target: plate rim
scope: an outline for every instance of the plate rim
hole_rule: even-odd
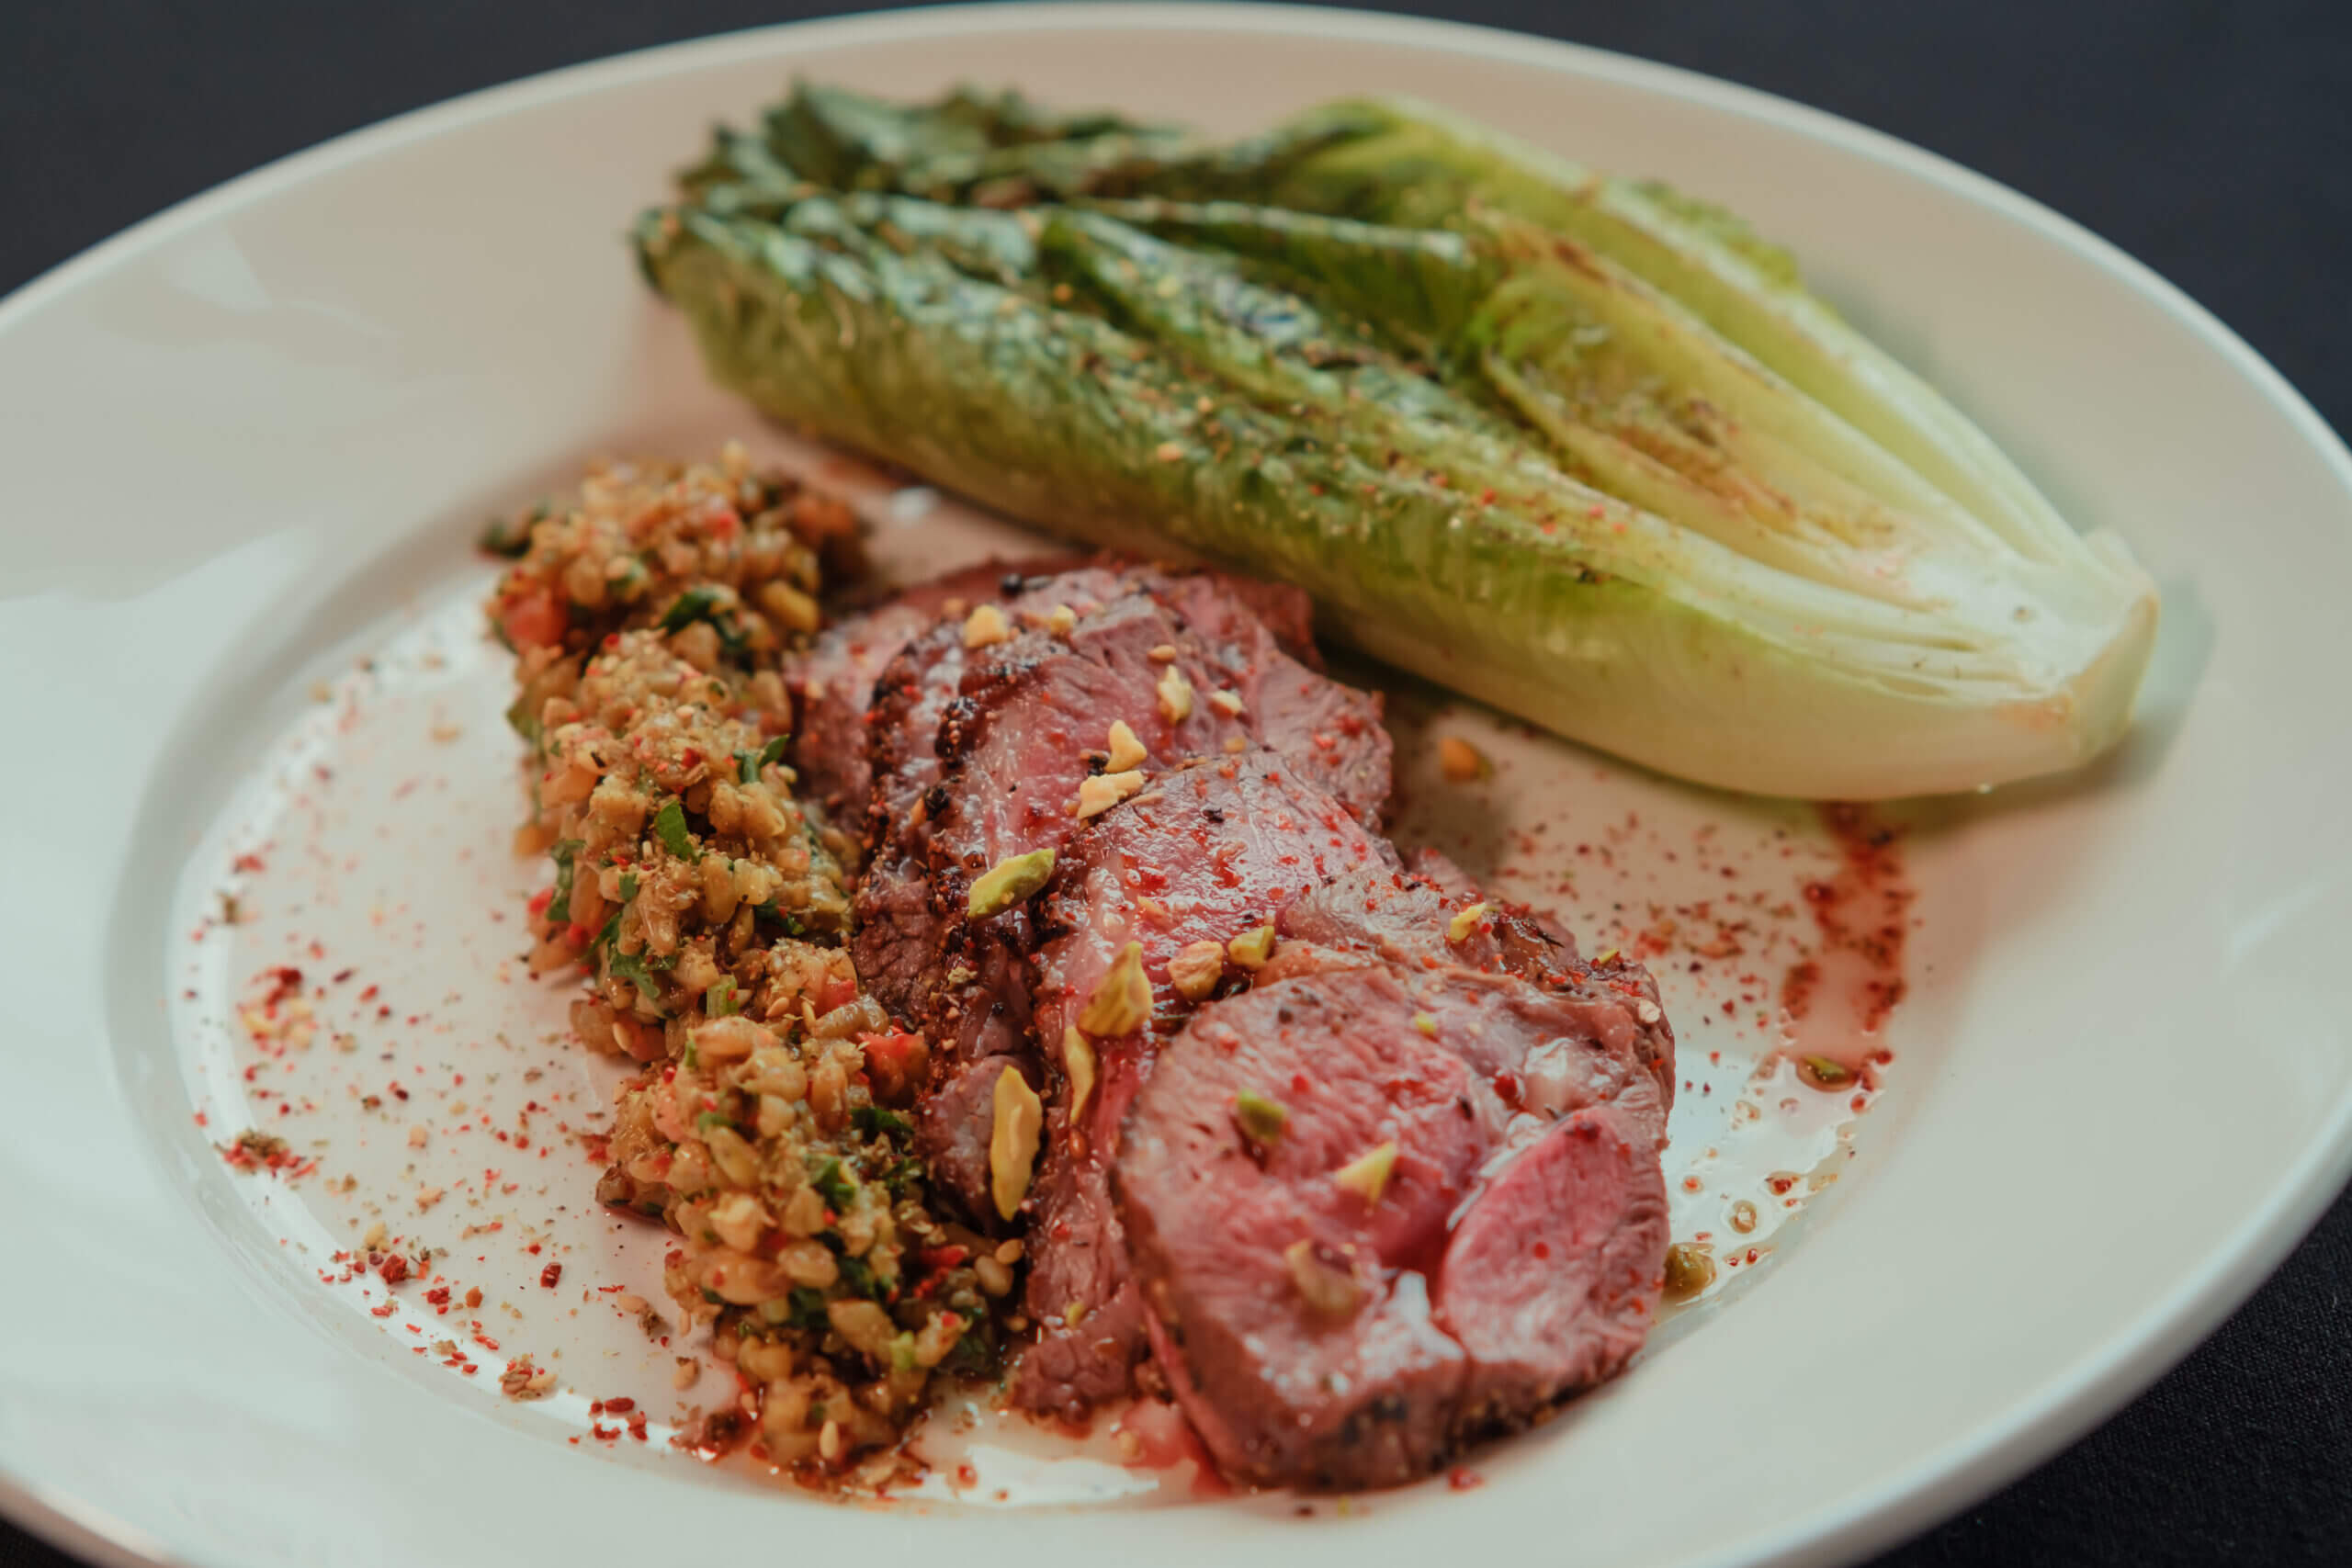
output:
[[[1360,38],[1600,75],[1641,91],[1770,124],[1870,160],[1989,210],[2073,253],[2117,287],[2141,295],[2238,370],[2352,497],[2352,450],[2294,386],[2228,325],[2153,268],[2059,211],[1956,161],[1829,111],[1696,71],[1589,45],[1481,25],[1319,6],[1193,0],[1013,0],[888,10],[748,28],[625,51],[495,84],[364,125],[268,162],[173,204],[46,269],[0,299],[0,337],[52,303],[177,236],[288,189],[481,121],[773,49],[780,39],[827,47],[1069,28],[1137,31],[1170,28]],[[1932,1527],[2045,1461],[2147,1389],[2265,1283],[2352,1179],[2352,1094],[2345,1095],[2268,1196],[2188,1278],[2006,1412],[1955,1435],[1867,1494],[1824,1506],[1723,1555],[1718,1562],[1762,1564],[1858,1557]],[[172,1548],[78,1497],[53,1497],[0,1470],[0,1515],[62,1550],[110,1565],[179,1562]]]

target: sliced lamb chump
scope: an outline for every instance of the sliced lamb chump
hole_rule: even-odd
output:
[[[1037,955],[1034,1018],[1045,1052],[1058,1070],[1034,1191],[1025,1305],[1040,1334],[1017,1371],[1013,1397],[1023,1406],[1076,1416],[1090,1404],[1127,1392],[1132,1366],[1146,1350],[1142,1323],[1106,1181],[1128,1105],[1148,1073],[1157,1041],[1206,997],[1247,983],[1249,972],[1227,955],[1233,940],[1276,921],[1286,904],[1335,875],[1396,863],[1389,845],[1272,751],[1256,750],[1189,764],[1154,779],[1144,794],[1090,820],[1067,843],[1038,913],[1050,936]],[[1089,1006],[1106,987],[1116,995],[1128,946],[1148,995],[1147,1026],[1112,1030]]]
[[[1669,1229],[1666,1190],[1647,1119],[1634,1106],[1603,1105],[1577,1111],[1555,1122],[1501,1169],[1458,1223],[1444,1255],[1436,1298],[1436,1322],[1464,1348],[1472,1368],[1454,1416],[1456,1438],[1465,1440],[1522,1427],[1561,1396],[1607,1380],[1638,1350],[1654,1321]]]
[[[942,706],[935,746],[940,775],[908,812],[901,847],[922,838],[930,897],[928,920],[913,909],[912,893],[891,894],[913,876],[910,854],[877,856],[862,899],[876,909],[895,896],[888,932],[879,921],[858,937],[860,974],[913,976],[883,1000],[924,1028],[940,1050],[938,1087],[918,1126],[926,1158],[986,1143],[984,1131],[944,1120],[991,1102],[963,1076],[1001,1077],[1008,1055],[1032,1073],[1025,987],[991,982],[1012,973],[1005,959],[1033,952],[1036,938],[1025,903],[977,921],[966,918],[972,884],[1006,862],[1061,846],[1102,792],[1138,788],[1165,768],[1198,756],[1229,761],[1256,743],[1261,712],[1294,716],[1306,701],[1280,695],[1313,690],[1326,728],[1283,729],[1278,750],[1295,773],[1339,788],[1352,819],[1376,820],[1385,801],[1388,747],[1376,697],[1336,685],[1283,652],[1269,631],[1216,579],[1170,579],[1144,571],[1144,585],[1060,627],[1035,627],[963,654],[956,694]],[[1115,726],[1132,741],[1124,769],[1107,773]],[[978,1187],[953,1188],[977,1213],[984,1201]],[[1171,597],[1188,606],[1182,617],[1168,607]]]
[[[1284,651],[1312,670],[1320,671],[1324,667],[1313,636],[1313,601],[1306,591],[1292,584],[1214,572],[1203,572],[1170,579],[1175,583],[1207,583],[1215,586],[1239,602],[1268,631]],[[1172,595],[1164,595],[1181,614],[1191,614],[1182,601]]]
[[[1008,751],[1017,764],[1041,722],[1069,787],[1109,750],[1111,722],[1122,719],[1159,765],[1260,734],[1331,787],[1368,821],[1376,819],[1387,798],[1389,746],[1376,697],[1331,682],[1284,651],[1279,635],[1306,630],[1306,598],[1295,590],[1250,584],[1249,600],[1278,617],[1272,631],[1245,603],[1239,580],[1206,575],[1174,579],[1151,568],[1100,561],[1049,576],[1002,580],[997,603],[1015,636],[1003,643],[968,649],[962,624],[939,625],[905,641],[871,685],[864,750],[873,777],[865,836],[875,867],[859,894],[858,969],[885,1005],[911,1019],[921,994],[935,987],[934,963],[952,888],[929,893],[933,822],[951,799],[931,792],[973,751],[1004,706],[1027,705],[1032,694],[1053,710],[1026,716]],[[995,855],[998,844],[960,844],[951,873],[968,879],[970,854]],[[981,797],[1010,796],[1022,779],[975,778]],[[1063,604],[1074,613],[1067,634],[1032,624]],[[985,808],[975,836],[990,840]]]
[[[1561,1397],[1610,1375],[1638,1348],[1655,1310],[1668,1231],[1653,1130],[1663,1118],[1653,1080],[1631,1054],[1594,1040],[1581,1004],[1512,976],[1464,969],[1409,970],[1324,949],[1326,962],[1204,1007],[1165,1050],[1131,1108],[1112,1184],[1157,1352],[1171,1389],[1221,1466],[1253,1482],[1341,1489],[1398,1483],[1428,1472],[1468,1439],[1534,1420]]]
[[[1390,749],[1376,696],[1332,682],[1283,652],[1269,631],[1215,579],[1184,579],[1122,597],[1063,633],[1035,629],[973,654],[939,733],[938,753],[950,796],[934,814],[932,857],[943,904],[1007,856],[1057,846],[1076,823],[1080,784],[1103,768],[1114,724],[1124,724],[1142,749],[1146,772],[1195,758],[1237,754],[1258,742],[1280,755],[1301,778],[1330,794],[1363,822],[1377,824],[1387,801]]]
[[[863,824],[871,864],[854,899],[853,960],[869,992],[901,1019],[922,1023],[942,930],[930,883],[930,794],[941,780],[940,732],[975,649],[967,647],[967,614],[986,603],[999,609],[1009,631],[1062,606],[1091,612],[1129,590],[1133,571],[1098,562],[1039,575],[1001,574],[975,596],[947,599],[966,614],[942,618],[905,642],[873,682],[860,741],[871,775]]]
[[[871,782],[867,761],[866,720],[877,678],[908,642],[934,624],[951,603],[990,595],[1009,573],[1034,574],[1039,564],[991,562],[919,584],[868,610],[839,620],[820,630],[808,648],[786,658],[782,672],[797,716],[792,760],[808,796],[821,803],[834,820],[854,833],[860,829]]]
[[[939,1065],[933,1089],[918,1104],[916,1143],[933,1174],[977,1219],[989,1217],[988,1145],[995,1082],[1008,1058],[1028,1066],[1028,986],[1023,965],[1030,942],[1025,912],[1012,912],[990,940],[967,943],[958,961],[968,973],[954,1019],[940,1016],[944,933],[959,923],[961,908],[938,902],[931,873],[931,835],[945,796],[939,745],[943,723],[959,705],[967,666],[995,646],[967,647],[967,619],[952,616],[908,642],[876,683],[866,740],[874,775],[866,820],[871,860],[852,903],[856,923],[851,944],[854,964],[869,992],[894,1015],[932,1033]],[[1090,615],[1129,591],[1135,573],[1114,565],[1093,564],[1049,575],[1001,580],[995,600],[1009,635],[1031,618],[1049,617],[1061,607]]]
[[[1336,879],[1285,908],[1280,931],[1286,944],[1375,955],[1408,972],[1448,964],[1519,976],[1579,1004],[1592,1033],[1613,1054],[1628,1048],[1654,1079],[1662,1112],[1671,1108],[1675,1087],[1675,1041],[1654,979],[1643,965],[1612,952],[1598,963],[1582,960],[1570,935],[1553,919],[1523,906],[1484,898],[1466,876],[1426,850],[1408,859],[1406,874],[1374,867]],[[1295,964],[1317,962],[1308,952],[1277,953],[1274,975]]]
[[[1392,741],[1382,722],[1382,698],[1324,677],[1309,637],[1312,601],[1294,587],[1205,574],[1157,581],[1149,589],[1184,626],[1192,642],[1178,642],[1189,654],[1196,644],[1212,670],[1213,689],[1188,667],[1185,672],[1214,705],[1222,692],[1242,702],[1251,731],[1261,743],[1290,759],[1304,775],[1342,801],[1368,825],[1377,826],[1385,818],[1392,785]]]

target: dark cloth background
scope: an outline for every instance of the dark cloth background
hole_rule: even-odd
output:
[[[2338,430],[2352,429],[2352,4],[1830,0],[1433,0],[1403,7],[1589,43],[1713,73],[1842,114],[1951,157],[2043,201],[2144,260],[2218,314],[2289,377]],[[499,6],[429,3],[353,6],[269,0],[169,5],[115,0],[0,0],[0,290],[11,289],[134,220],[255,165],[394,113],[530,73],[659,42],[858,6],[746,0],[533,0]],[[2343,1201],[2233,1321],[2141,1400],[2038,1472],[1881,1560],[1881,1568],[1954,1568],[1965,1564],[2352,1563],[2352,1199]],[[64,1568],[66,1560],[0,1524],[0,1566]]]

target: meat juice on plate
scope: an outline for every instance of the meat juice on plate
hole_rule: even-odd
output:
[[[170,973],[172,1019],[198,1116],[263,1228],[359,1343],[517,1424],[641,1463],[678,1458],[666,1438],[733,1393],[733,1374],[676,1327],[661,1286],[664,1232],[601,1209],[593,1196],[616,1069],[568,1038],[569,984],[525,977],[520,913],[544,868],[510,850],[519,807],[508,657],[481,632],[482,571],[383,628],[364,665],[309,689],[312,706],[259,759],[192,859],[177,897]],[[1494,893],[1557,915],[1589,956],[1616,947],[1655,972],[1679,1043],[1679,1077],[1664,1163],[1685,1294],[1715,1295],[1770,1256],[1776,1237],[1838,1173],[1887,1060],[1881,1026],[1901,990],[1903,935],[1915,918],[1892,845],[1863,817],[1723,796],[1664,783],[1413,686],[1392,694],[1400,846],[1441,849]],[[1183,1499],[1205,1480],[1183,1433],[1157,1408],[1101,1419],[1082,1440],[967,1398],[940,1410],[916,1445],[932,1468],[910,1495],[985,1504]],[[1031,536],[867,479],[878,562],[902,580],[1041,546]]]

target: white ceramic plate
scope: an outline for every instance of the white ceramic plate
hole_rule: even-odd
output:
[[[1621,1564],[1834,1561],[1925,1525],[2041,1457],[2150,1380],[2257,1283],[2337,1189],[2352,1155],[2345,941],[2352,937],[2340,587],[2352,574],[2352,464],[2313,413],[2233,336],[2125,257],[2013,195],[1910,149],[1812,112],[1662,68],[1517,37],[1328,11],[1056,6],[875,17],[729,38],[561,73],[406,118],[271,167],[137,228],[0,304],[0,825],[7,1131],[0,1139],[0,1505],[95,1555],[213,1565],[670,1560],[680,1551],[1000,1561],[1443,1561],[1464,1546]],[[655,1442],[579,1442],[587,1403],[668,1367],[611,1305],[646,1254],[588,1203],[593,1169],[546,1124],[593,1112],[595,1084],[545,1025],[560,1000],[503,976],[499,919],[529,874],[499,856],[508,747],[493,723],[499,671],[469,623],[474,527],[601,451],[695,451],[753,422],[704,385],[677,324],[638,284],[617,235],[719,116],[745,117],[797,71],[908,95],[967,77],[1238,130],[1342,91],[1411,89],[1589,159],[1724,200],[1797,249],[1820,288],[1980,417],[2078,522],[2120,529],[2165,588],[2166,626],[2135,737],[2091,775],[1919,813],[1910,849],[1922,912],[1894,1066],[1868,1116],[1795,1130],[1843,1175],[1734,1287],[1670,1325],[1628,1376],[1543,1432],[1480,1457],[1476,1490],[1423,1487],[1304,1520],[1267,1501],[1125,1509],[1170,1497],[1116,1467],[990,1449],[1008,1493],[1127,1496],[1025,1506],[828,1506],[695,1467]],[[1590,839],[1638,810],[1632,860],[1719,821],[1728,854],[1761,859],[1783,815],[1638,778],[1567,749],[1484,729],[1508,766],[1487,791],[1450,798],[1415,774],[1422,832],[1483,831],[1473,858],[1542,822]],[[376,1216],[458,1251],[490,1290],[476,1375],[429,1348],[448,1328],[411,1293],[383,1319],[325,1258]],[[312,986],[365,968],[322,1003],[355,1035],[257,1071],[223,1007],[290,938]],[[214,1148],[277,1082],[322,1171],[291,1183],[232,1173]],[[1683,1233],[1781,1155],[1732,1149],[1733,1116],[1678,1111],[1672,1168],[1702,1177]],[[1593,931],[1645,891],[1523,852],[1501,857]],[[855,475],[900,559],[972,547],[984,525],[949,511],[918,521]],[[481,1385],[515,1348],[564,1353],[565,1397],[517,1407]],[[1673,980],[1687,1069],[1719,1044],[1735,1069],[1762,1041],[1736,1019],[1707,1039],[1699,980]],[[358,1098],[402,1076],[437,1117],[423,1151]],[[1413,712],[1408,760],[1434,729],[1482,719]],[[566,1260],[562,1289],[531,1294],[542,1258]],[[233,888],[244,919],[204,927]]]

